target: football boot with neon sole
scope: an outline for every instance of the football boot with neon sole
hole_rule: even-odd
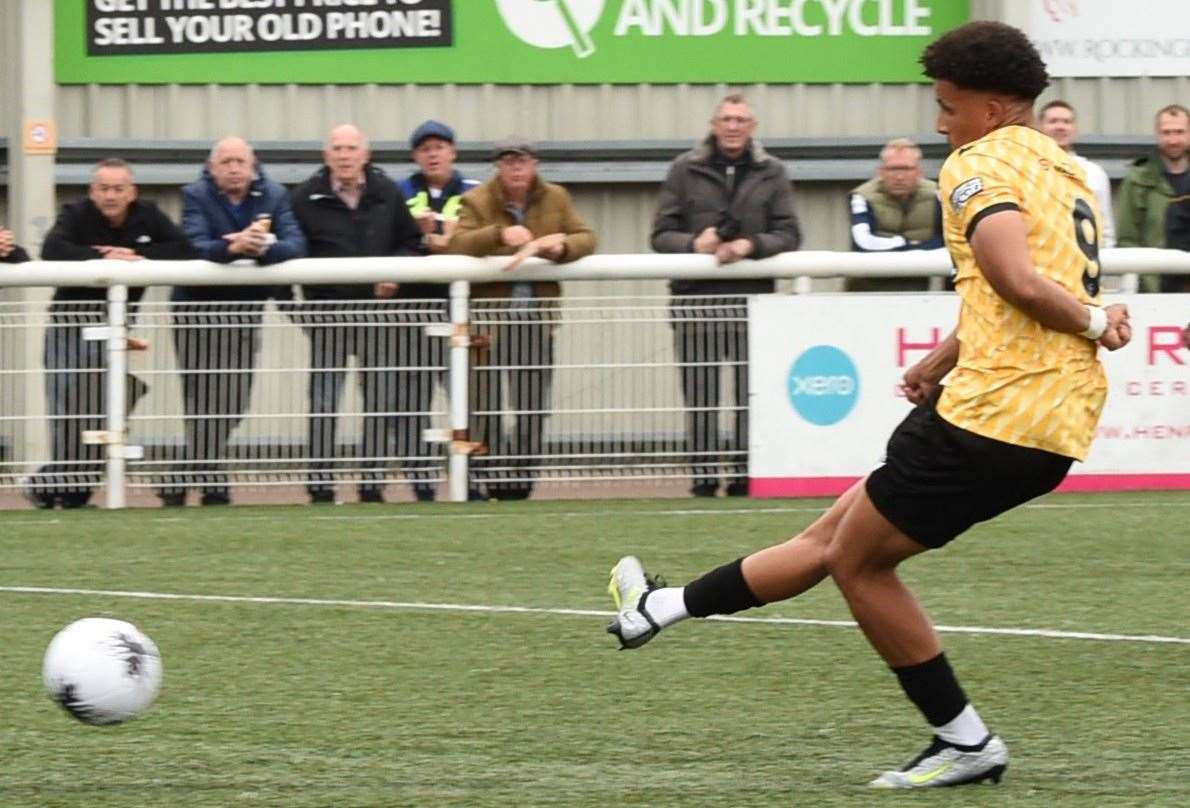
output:
[[[644,606],[647,594],[665,582],[655,578],[650,578],[646,573],[640,560],[634,556],[625,556],[618,561],[611,571],[608,589],[618,612],[607,628],[607,632],[616,636],[621,645],[621,650],[637,648],[645,644],[660,631],[660,627],[648,613]]]
[[[982,745],[976,748],[959,748],[936,737],[928,748],[901,770],[885,772],[869,783],[870,787],[888,789],[901,789],[954,786],[982,782],[999,783],[1007,767],[1009,757],[1007,747],[998,736],[990,735]]]

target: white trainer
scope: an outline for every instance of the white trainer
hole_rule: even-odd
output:
[[[1007,747],[999,736],[991,735],[979,749],[965,751],[936,737],[929,747],[900,771],[886,771],[869,783],[872,788],[901,789],[954,786],[989,781],[993,784],[999,783],[1007,767],[1009,758]]]
[[[618,561],[611,571],[608,592],[612,597],[618,612],[606,630],[618,638],[621,644],[621,650],[640,647],[646,643],[662,629],[648,613],[644,605],[647,594],[658,586],[657,580],[649,577],[644,570],[642,562],[635,556],[625,556]]]

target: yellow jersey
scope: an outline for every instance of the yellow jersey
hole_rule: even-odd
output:
[[[955,426],[995,440],[1085,460],[1106,398],[1106,378],[1093,340],[1048,329],[1001,298],[992,288],[977,265],[968,239],[982,217],[1004,209],[1017,209],[1026,221],[1028,246],[1036,271],[1065,288],[1085,304],[1099,303],[1099,213],[1083,170],[1049,136],[1029,127],[1014,125],[998,129],[954,151],[945,162],[939,180],[943,211],[945,240],[957,271],[955,285],[961,304],[957,334],[960,345],[958,363],[948,377],[937,407],[939,415]]]

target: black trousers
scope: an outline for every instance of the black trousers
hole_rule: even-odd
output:
[[[405,477],[415,484],[428,485],[442,473],[439,447],[424,441],[423,434],[430,425],[435,390],[441,388],[448,396],[447,355],[449,343],[445,338],[427,336],[425,325],[447,321],[445,303],[437,300],[399,300],[400,309],[396,312],[395,365],[402,368],[397,386],[397,451]]]
[[[681,390],[686,409],[686,443],[694,485],[717,486],[722,473],[746,475],[748,446],[748,343],[746,315],[742,307],[746,298],[740,297],[674,299],[670,307],[675,353],[678,362]],[[733,379],[735,411],[732,418],[733,428],[724,441],[720,433],[720,408],[723,403],[721,378],[725,367],[729,369]]]
[[[45,331],[43,346],[46,404],[49,417],[50,450],[51,462],[43,465],[33,477],[31,487],[35,495],[48,502],[56,500],[68,505],[84,505],[101,481],[104,468],[103,446],[83,444],[83,432],[104,429],[106,421],[106,372],[105,343],[101,341],[84,341],[83,326],[103,323],[101,316],[90,317],[81,315],[68,317],[74,322],[52,323]]]
[[[173,339],[178,369],[181,375],[185,444],[180,462],[181,473],[169,476],[170,483],[162,489],[161,494],[182,494],[190,487],[197,487],[206,495],[227,495],[228,480],[226,458],[230,436],[241,422],[250,405],[256,360],[260,345],[260,326],[265,302],[230,303],[224,304],[187,305],[179,302],[173,309]]]
[[[488,455],[472,457],[473,481],[495,496],[503,494],[526,496],[533,488],[538,469],[545,461],[543,440],[547,411],[550,407],[554,357],[553,325],[546,309],[536,302],[526,302],[517,308],[508,308],[502,301],[500,310],[484,312],[482,302],[477,307],[478,332],[491,337],[490,347],[476,354],[471,397],[472,439],[487,444]],[[506,427],[505,415],[511,415],[512,427]]]
[[[308,449],[311,467],[308,489],[311,493],[329,491],[337,476],[354,460],[339,457],[337,442],[337,415],[346,379],[348,359],[355,357],[363,407],[362,437],[357,453],[361,489],[377,489],[383,486],[385,471],[395,433],[395,419],[398,403],[398,375],[392,368],[393,359],[398,355],[396,329],[374,314],[366,322],[309,325],[310,361]]]

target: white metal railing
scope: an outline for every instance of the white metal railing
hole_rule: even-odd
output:
[[[949,256],[938,251],[887,255],[822,252],[794,253],[723,267],[702,255],[598,255],[562,267],[535,260],[510,274],[500,270],[506,260],[442,256],[423,258],[304,259],[268,267],[187,262],[36,262],[0,268],[0,287],[83,286],[107,288],[107,303],[92,303],[86,321],[55,322],[39,307],[3,303],[0,354],[0,438],[10,456],[0,458],[0,488],[15,488],[29,461],[13,448],[43,427],[52,449],[71,430],[88,433],[89,448],[65,458],[56,471],[87,488],[106,466],[106,507],[123,507],[129,490],[160,494],[192,487],[209,494],[234,481],[247,488],[316,483],[320,468],[336,481],[435,485],[446,479],[451,500],[464,500],[470,487],[522,488],[538,479],[583,480],[619,475],[624,479],[742,479],[747,458],[745,399],[727,393],[746,386],[745,299],[687,299],[676,309],[669,299],[566,298],[553,301],[470,300],[470,283],[488,281],[795,278],[795,290],[808,290],[810,278],[842,276],[942,276],[950,273]],[[175,305],[154,303],[127,306],[127,287],[452,281],[450,301],[398,301],[384,305],[382,319],[338,313],[376,344],[391,340],[393,351],[361,351],[353,370],[417,392],[387,398],[349,392],[331,410],[347,425],[318,444],[311,409],[298,391],[320,373],[348,371],[346,362],[315,367],[313,343],[325,323],[302,322],[312,304],[275,302],[246,324],[237,303],[190,305],[188,322]],[[1190,253],[1148,249],[1116,249],[1101,253],[1105,274],[1190,274]],[[74,350],[103,341],[97,362],[64,355],[52,373],[40,334],[57,326]],[[54,382],[92,378],[38,421],[41,387],[48,402]],[[185,361],[185,351],[256,353],[263,339],[265,360],[254,365],[236,359]],[[127,353],[129,315],[138,334],[149,337],[155,348],[149,355]],[[129,383],[129,368],[151,391],[129,416],[125,412],[144,391]],[[722,383],[722,394],[704,402],[693,392]],[[227,347],[229,332],[243,330],[243,348]],[[265,402],[249,411],[234,401],[247,395]],[[476,337],[495,336],[499,351],[474,343]],[[368,419],[381,424],[382,438],[368,437]],[[446,459],[419,437],[447,445]],[[196,349],[186,330],[206,335]],[[236,379],[258,379],[247,394]],[[230,427],[235,429],[236,455],[228,451]],[[213,408],[202,405],[203,397],[221,399]],[[102,391],[103,402],[79,402]],[[488,454],[473,454],[481,440]],[[683,322],[700,327],[683,333]]]

